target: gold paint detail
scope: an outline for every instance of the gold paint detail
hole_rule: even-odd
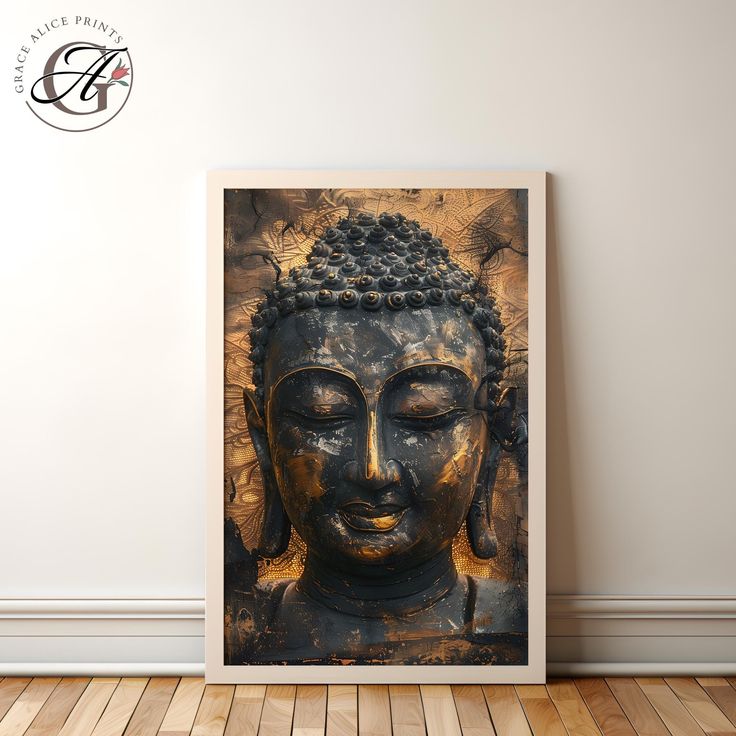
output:
[[[341,511],[341,515],[343,519],[350,527],[359,531],[370,532],[368,533],[389,531],[398,525],[406,512],[406,509],[402,509],[394,513],[381,516],[372,517],[358,516],[345,511]]]
[[[312,498],[318,498],[326,492],[321,482],[321,477],[323,468],[321,459],[318,454],[305,454],[289,456],[285,460],[286,471],[292,480],[296,485],[304,490],[305,494]]]
[[[376,410],[372,407],[368,412],[368,425],[366,443],[365,472],[367,480],[373,480],[379,476],[379,438],[378,436]]]

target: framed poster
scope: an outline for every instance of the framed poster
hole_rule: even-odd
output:
[[[208,331],[208,543],[206,619],[206,675],[208,682],[471,682],[475,683],[544,682],[545,670],[545,174],[484,172],[222,171],[209,174]]]

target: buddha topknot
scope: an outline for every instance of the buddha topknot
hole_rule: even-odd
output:
[[[448,248],[428,230],[398,213],[383,213],[378,218],[362,212],[354,218],[343,218],[333,227],[328,228],[314,244],[305,266],[292,268],[285,279],[278,280],[264,301],[260,302],[252,319],[253,329],[249,332],[252,349],[250,357],[254,365],[253,380],[258,398],[263,401],[263,375],[262,368],[269,331],[279,318],[310,308],[356,308],[368,311],[432,308],[446,305],[466,314],[480,332],[485,342],[489,404],[496,398],[505,366],[503,328],[495,301],[473,275],[450,259]]]

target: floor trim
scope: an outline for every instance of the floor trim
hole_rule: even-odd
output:
[[[87,676],[110,677],[117,676],[121,677],[146,676],[204,676],[204,663],[200,662],[183,663],[175,662],[125,662],[121,663],[109,662],[50,662],[15,662],[13,663],[0,663],[0,676]]]
[[[80,598],[56,598],[52,599],[38,598],[17,599],[13,598],[0,598],[0,618],[145,618],[204,618],[205,610],[205,601],[201,598],[157,598],[153,599],[135,598],[110,598],[102,599]]]
[[[648,618],[663,619],[721,618],[736,619],[736,596],[640,596],[604,595],[547,595],[547,620],[558,618],[575,619],[587,618],[640,619]]]
[[[736,675],[736,662],[719,663],[709,662],[671,662],[667,663],[659,662],[547,662],[547,675],[558,676],[593,677],[612,676],[620,677],[629,676],[686,676],[697,677],[720,676],[724,677]]]

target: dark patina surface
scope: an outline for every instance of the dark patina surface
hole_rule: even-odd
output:
[[[255,391],[244,394],[248,427],[263,477],[265,509],[263,531],[257,550],[246,551],[234,524],[226,526],[226,636],[226,661],[232,663],[525,664],[527,654],[526,586],[458,574],[452,558],[452,541],[465,522],[473,554],[486,559],[497,551],[490,518],[493,488],[501,449],[514,441],[513,390],[501,393],[498,385],[505,365],[500,311],[473,275],[454,264],[440,240],[400,215],[383,215],[378,220],[367,215],[341,222],[316,242],[307,265],[278,281],[254,317],[251,336]],[[287,547],[292,526],[307,546],[304,568],[299,579],[257,582],[257,559],[279,556]]]

